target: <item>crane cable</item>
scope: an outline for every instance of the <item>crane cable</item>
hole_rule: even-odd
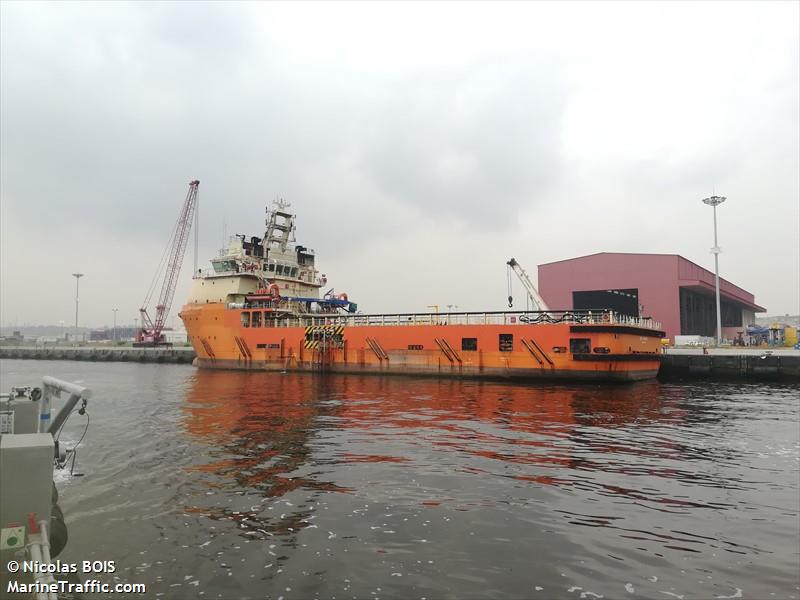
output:
[[[160,276],[165,270],[168,253],[173,244],[176,234],[177,234],[178,222],[176,221],[172,231],[172,233],[165,246],[157,267],[147,291],[145,298],[142,304],[142,308],[147,308],[153,295]]]
[[[511,266],[507,264],[507,278],[508,300],[508,308],[512,308],[513,306],[512,285]]]

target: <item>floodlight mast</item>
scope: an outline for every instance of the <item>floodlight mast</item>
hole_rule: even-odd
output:
[[[714,246],[711,250],[715,260],[715,285],[716,307],[716,342],[717,346],[721,345],[722,340],[721,323],[721,307],[720,294],[719,271],[719,265],[718,258],[721,251],[718,245],[717,232],[716,207],[725,201],[726,197],[714,195],[703,199],[702,202],[713,207],[714,239]]]

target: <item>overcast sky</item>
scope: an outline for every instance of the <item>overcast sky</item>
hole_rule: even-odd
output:
[[[753,293],[770,314],[800,313],[800,79],[798,2],[328,3],[1,3],[0,8],[0,324],[74,322],[74,271],[82,272],[80,325],[110,325],[113,307],[119,308],[118,323],[133,323],[192,178],[200,179],[200,262],[205,267],[221,245],[224,230],[262,236],[265,204],[278,195],[289,200],[298,216],[298,241],[317,250],[319,268],[365,312],[427,310],[427,305],[458,305],[460,310],[497,310],[506,307],[506,262],[512,255],[533,274],[537,264],[601,251],[676,253],[713,270],[712,210],[700,201],[714,192],[729,198],[718,210],[721,275]],[[190,243],[172,313],[176,315],[189,289],[193,258]]]

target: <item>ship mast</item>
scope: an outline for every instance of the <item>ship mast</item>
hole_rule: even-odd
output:
[[[288,210],[291,205],[282,198],[273,201],[273,206],[267,209],[266,229],[263,242],[265,250],[277,249],[281,252],[285,252],[289,243],[294,241],[294,223],[295,215],[291,214]]]

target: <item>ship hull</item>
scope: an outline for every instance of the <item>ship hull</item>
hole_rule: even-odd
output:
[[[659,361],[645,369],[624,368],[615,370],[607,369],[584,370],[576,369],[556,369],[548,370],[529,368],[514,368],[506,369],[494,367],[475,368],[431,367],[417,367],[393,366],[379,367],[372,365],[354,365],[333,364],[323,368],[315,364],[302,363],[285,365],[278,362],[250,362],[242,360],[214,360],[197,358],[193,363],[196,367],[205,369],[250,370],[279,372],[356,374],[385,376],[424,376],[450,378],[528,381],[540,380],[632,382],[653,379],[658,375]]]
[[[636,381],[654,378],[658,374],[661,332],[650,329],[606,323],[524,323],[513,317],[504,317],[505,323],[453,323],[448,316],[430,315],[426,323],[401,315],[392,316],[387,325],[359,324],[359,317],[295,319],[296,326],[264,326],[268,319],[259,317],[257,326],[248,309],[231,309],[219,304],[187,304],[180,313],[197,356],[196,367],[207,369],[232,369],[285,372],[345,373],[520,380]]]

